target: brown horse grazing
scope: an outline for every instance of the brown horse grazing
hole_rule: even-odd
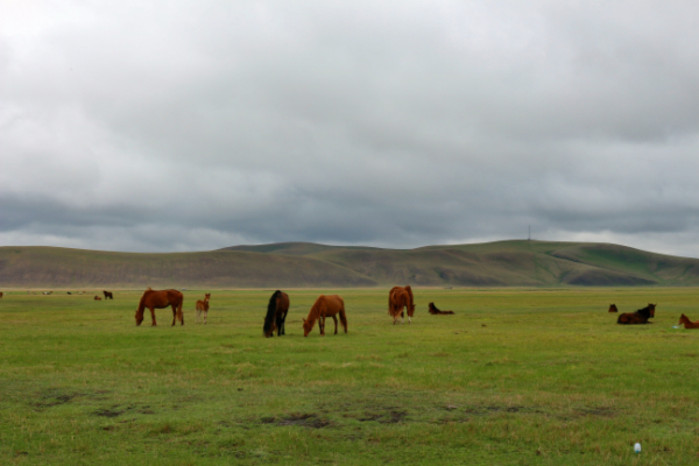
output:
[[[203,321],[205,325],[207,323],[207,319],[209,307],[210,293],[206,293],[204,300],[196,300],[196,321],[199,322],[201,317],[202,312],[204,314]]]
[[[112,299],[113,301],[113,293],[109,291],[103,290],[103,294],[106,301],[106,299]]]
[[[401,323],[403,323],[404,315],[403,307],[407,308],[407,311],[410,323],[415,311],[415,307],[412,290],[410,286],[401,287],[399,286],[395,286],[390,290],[389,295],[388,314],[393,317],[394,326],[400,314],[401,319]]]
[[[288,294],[285,293],[277,289],[270,298],[266,315],[263,326],[263,333],[265,337],[273,337],[275,328],[277,331],[277,336],[285,335],[285,321],[288,311],[290,303]]]
[[[681,314],[678,324],[679,325],[683,324],[685,329],[699,329],[699,320],[694,322],[689,319],[685,314]]]
[[[144,309],[149,308],[152,318],[152,326],[156,326],[155,309],[160,309],[172,306],[173,316],[172,326],[174,326],[177,319],[184,325],[182,308],[183,302],[183,294],[175,289],[161,290],[153,290],[149,287],[144,293],[140,301],[135,314],[136,326],[140,325],[144,318]]]
[[[610,304],[608,311],[610,313],[614,313],[618,312],[617,306],[614,304]]]
[[[450,310],[443,311],[439,309],[435,306],[433,302],[429,302],[429,313],[435,315],[447,315],[454,314],[454,311]]]
[[[335,315],[339,314],[340,320],[346,334],[347,332],[347,322],[343,298],[337,295],[320,295],[313,305],[306,319],[302,319],[305,338],[311,331],[317,319],[321,336],[325,336],[325,317],[332,317],[335,324],[335,330],[334,334],[337,334],[337,319]]]
[[[617,322],[619,324],[648,324],[648,318],[654,317],[656,304],[649,304],[644,309],[640,309],[633,313],[623,313],[619,315]]]

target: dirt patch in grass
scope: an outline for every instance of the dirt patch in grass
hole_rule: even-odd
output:
[[[394,424],[399,423],[404,421],[407,415],[407,411],[403,410],[387,410],[389,411],[377,412],[367,412],[357,418],[358,420],[363,422],[374,421],[383,424]]]
[[[154,414],[154,411],[147,405],[141,406],[135,405],[123,406],[115,405],[108,408],[101,408],[94,411],[93,414],[100,417],[114,418],[127,413],[148,414]]]
[[[261,418],[261,422],[265,424],[275,424],[281,426],[293,426],[293,425],[311,428],[322,428],[330,426],[332,424],[329,420],[312,413],[295,413],[282,417],[265,417]]]
[[[34,397],[38,400],[30,404],[34,407],[41,410],[66,404],[77,398],[101,399],[107,391],[98,391],[90,393],[66,391],[52,388],[41,392]]]

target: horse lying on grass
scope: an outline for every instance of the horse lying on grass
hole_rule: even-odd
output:
[[[649,324],[648,319],[654,317],[656,304],[649,304],[644,309],[640,309],[633,313],[623,313],[619,315],[617,322],[619,324]]]
[[[679,325],[684,325],[685,330],[686,329],[699,329],[699,320],[697,321],[691,321],[685,314],[681,314],[678,324]]]
[[[435,306],[433,302],[429,302],[429,313],[435,315],[447,315],[454,314],[454,311],[450,310],[447,310],[443,311],[439,309]]]

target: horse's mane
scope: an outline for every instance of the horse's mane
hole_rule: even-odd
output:
[[[323,300],[321,299],[317,299],[312,306],[306,319],[310,322],[316,322],[314,321],[320,317],[321,304],[322,305],[323,304]]]
[[[145,301],[149,293],[152,289],[153,288],[149,287],[148,288],[143,294],[139,302],[139,304],[137,310],[139,312],[143,312],[145,307]]]
[[[269,300],[267,313],[265,318],[263,331],[266,334],[272,330],[272,326],[274,322],[274,318],[276,310],[277,304],[277,300],[282,291],[276,290],[272,295]]]

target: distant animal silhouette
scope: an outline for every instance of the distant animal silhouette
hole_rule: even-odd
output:
[[[113,293],[109,291],[103,290],[103,294],[105,299],[112,299],[113,301]]]
[[[173,314],[172,327],[178,319],[183,326],[184,322],[182,309],[183,303],[183,294],[177,290],[172,289],[162,290],[153,290],[149,287],[143,294],[141,298],[135,314],[136,326],[140,325],[144,318],[144,309],[149,308],[152,319],[152,326],[156,326],[155,309],[159,309],[171,307]]]
[[[96,295],[95,294],[94,299],[95,301],[99,301],[103,299],[100,296]]]
[[[402,323],[404,319],[404,308],[406,308],[408,313],[409,323],[410,323],[415,311],[415,307],[412,290],[410,286],[401,287],[399,286],[395,286],[390,290],[389,295],[388,314],[393,317],[393,324],[395,325],[399,315]]]
[[[610,304],[608,311],[610,313],[614,313],[618,312],[617,306],[614,304]]]
[[[4,297],[4,293],[2,292],[0,292],[0,298],[3,298]]]
[[[199,322],[201,318],[201,314],[203,313],[203,321],[205,325],[207,323],[207,319],[209,308],[210,293],[206,293],[204,300],[196,300],[196,321]]]
[[[685,314],[681,314],[678,324],[679,325],[683,324],[685,329],[699,329],[699,320],[697,321],[691,321]]]
[[[263,326],[263,333],[265,337],[272,337],[276,328],[277,336],[285,335],[285,321],[288,311],[290,303],[288,294],[276,289],[270,298]]]
[[[435,306],[433,302],[429,302],[429,313],[435,315],[447,315],[454,314],[454,311],[450,310],[447,310],[443,311],[439,309]]]
[[[648,319],[654,317],[656,304],[651,304],[649,303],[646,307],[638,310],[633,313],[623,313],[619,315],[617,322],[619,324],[649,324]]]
[[[312,306],[306,319],[302,319],[305,338],[311,331],[317,319],[321,336],[325,336],[325,317],[332,317],[335,325],[335,329],[334,334],[337,334],[337,320],[336,315],[338,313],[345,333],[347,333],[347,321],[343,299],[337,295],[320,295]]]

